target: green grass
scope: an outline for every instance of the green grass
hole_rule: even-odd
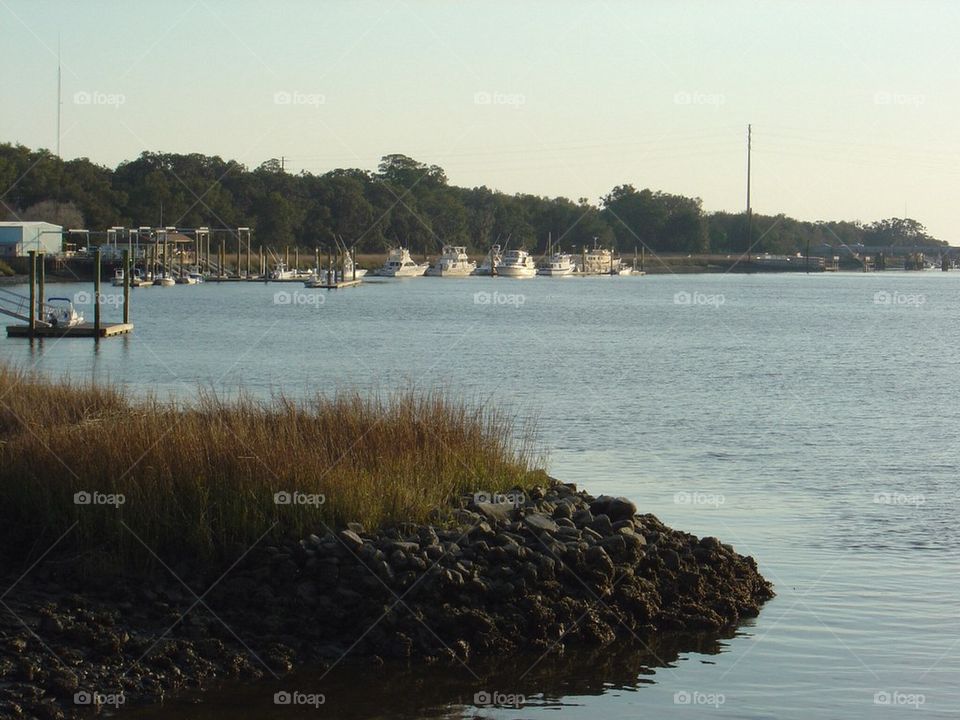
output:
[[[190,405],[161,402],[154,398],[133,401],[114,388],[47,380],[0,366],[0,537],[5,551],[19,557],[41,553],[74,522],[78,523],[60,545],[128,568],[149,559],[139,539],[166,561],[189,559],[208,560],[233,555],[263,535],[297,537],[355,521],[370,529],[397,522],[425,522],[452,497],[477,490],[501,491],[545,482],[530,432],[515,436],[512,419],[489,407],[472,408],[439,395],[402,394],[387,398],[349,395],[298,402],[279,396],[262,403],[246,397],[228,402],[207,391]],[[124,496],[123,505],[76,505],[73,495],[82,492]],[[323,495],[323,504],[276,504],[274,494],[280,492]]]

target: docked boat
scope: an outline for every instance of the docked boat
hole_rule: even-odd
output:
[[[112,280],[112,285],[115,287],[124,287],[124,271],[121,267],[115,270],[114,276]]]
[[[633,270],[623,262],[621,258],[608,248],[602,248],[595,245],[592,250],[584,250],[579,258],[575,263],[575,273],[583,275],[612,275],[629,274]],[[627,272],[622,272],[625,268]]]
[[[45,321],[52,327],[73,327],[82,324],[84,319],[82,314],[76,311],[72,302],[69,298],[61,297],[50,297],[45,304]]]
[[[503,256],[500,263],[495,266],[496,274],[506,277],[515,277],[519,278],[528,277],[532,277],[536,274],[537,270],[535,262],[533,258],[527,251],[518,249],[507,251]]]
[[[165,275],[162,275],[153,280],[153,286],[169,287],[173,286],[177,283],[173,277]]]
[[[297,279],[297,271],[292,269],[288,268],[284,262],[280,261],[271,272],[269,276],[271,280],[293,280]]]
[[[384,277],[416,277],[424,275],[429,266],[426,263],[421,265],[414,262],[409,252],[405,247],[391,250],[389,255],[383,266],[376,271],[376,275]]]
[[[496,267],[502,260],[501,246],[498,244],[493,245],[485,258],[472,274],[483,276],[488,276],[494,274]]]
[[[560,277],[569,276],[573,274],[574,270],[572,255],[558,251],[544,259],[544,260],[537,269],[537,274],[545,276]]]
[[[429,276],[444,277],[465,277],[474,273],[477,269],[477,264],[469,259],[464,246],[455,246],[445,245],[442,250],[442,254],[437,259],[428,269],[425,274]]]

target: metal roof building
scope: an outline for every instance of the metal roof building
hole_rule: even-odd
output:
[[[32,250],[49,254],[58,254],[62,252],[62,236],[63,230],[61,226],[39,221],[28,221],[26,222],[0,222],[0,258],[8,257],[24,257]]]

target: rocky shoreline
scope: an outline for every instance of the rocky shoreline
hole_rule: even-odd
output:
[[[442,511],[433,525],[403,524],[374,533],[354,524],[338,531],[324,529],[306,538],[236,552],[237,561],[213,574],[200,573],[184,560],[148,580],[115,578],[99,584],[81,576],[73,561],[49,557],[18,581],[22,569],[6,568],[0,620],[0,717],[54,719],[90,716],[105,707],[154,702],[179,691],[203,687],[217,679],[281,677],[299,666],[331,667],[345,660],[380,664],[384,659],[433,663],[468,663],[472,657],[517,653],[562,654],[565,646],[639,642],[671,632],[721,632],[756,614],[773,592],[753,561],[714,538],[702,538],[670,529],[623,498],[593,497],[565,483],[495,497],[467,496]]]

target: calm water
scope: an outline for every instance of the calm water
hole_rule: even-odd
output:
[[[205,704],[145,712],[142,717],[226,718],[245,717],[621,718],[662,717],[808,718],[812,716],[858,718],[908,717],[918,709],[928,717],[956,717],[960,711],[960,564],[957,529],[960,410],[952,395],[960,367],[960,273],[764,275],[519,280],[495,279],[386,281],[328,294],[291,285],[219,285],[133,290],[135,336],[100,343],[78,340],[36,343],[0,339],[0,359],[58,375],[64,372],[190,398],[198,385],[260,393],[443,387],[472,400],[496,402],[524,417],[536,415],[553,474],[593,491],[626,495],[673,526],[722,538],[755,558],[780,595],[732,638],[686,643],[657,654],[664,660],[616,651],[542,664],[527,674],[523,660],[493,668],[477,663],[479,683],[469,671],[374,669],[337,672],[319,682],[308,673],[277,684],[212,693]],[[327,695],[320,710],[274,708],[271,694],[280,688]],[[525,695],[529,704],[519,709],[474,707],[473,695],[483,691]],[[87,286],[60,286],[53,294],[71,294]]]

